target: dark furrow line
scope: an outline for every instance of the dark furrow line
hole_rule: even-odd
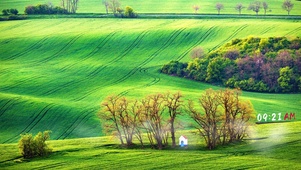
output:
[[[123,55],[120,55],[109,62],[105,65],[100,68],[101,69],[97,71],[97,74],[104,69],[110,65],[120,60],[124,57],[135,47],[139,44],[146,35],[148,32],[148,30],[146,30],[137,36],[137,37],[131,44],[131,45],[126,48],[123,53],[120,53]],[[93,89],[86,93],[85,95],[78,98],[74,98],[73,101],[79,101],[87,97],[88,95],[92,94],[92,92],[98,89],[100,87]],[[87,79],[96,75],[96,74],[91,75],[90,73],[87,77]],[[118,80],[114,82],[109,84],[109,85],[116,84],[116,83]],[[122,80],[124,78],[123,76]]]
[[[84,119],[82,119],[74,126],[75,127],[71,129],[71,131],[62,139],[65,139],[78,127],[83,121],[92,117],[93,116],[88,116],[89,114],[86,115],[82,118]]]
[[[286,36],[297,31],[301,30],[301,26],[291,31],[284,35]]]
[[[7,29],[0,30],[2,32],[9,30],[11,30],[13,28],[23,27],[25,23],[26,24],[30,22],[32,21],[28,21],[26,22],[22,22],[18,24],[14,25],[10,25],[12,26],[5,28]]]
[[[136,38],[131,44],[131,45],[126,48],[120,55],[109,62],[105,65],[100,67],[101,68],[96,69],[95,72],[90,73],[86,78],[85,80],[95,76],[96,75],[110,65],[120,60],[124,57],[136,46],[137,46],[146,35],[149,32],[146,30],[144,31],[136,37]],[[89,95],[92,94],[93,91],[98,89],[100,88],[96,88],[91,90],[83,96],[82,96],[78,98],[72,99],[75,101],[79,101],[83,99]]]
[[[183,59],[192,49],[193,48],[197,45],[201,43],[211,34],[212,34],[212,30],[216,27],[214,26],[210,27],[204,34],[204,36],[202,36],[202,38],[188,48],[189,49],[185,51],[181,54],[179,56],[176,60],[179,61]]]
[[[6,109],[4,109],[4,111],[1,110],[4,108],[7,104],[13,101],[13,99],[10,99],[0,108],[0,118],[7,110],[10,107],[10,105],[9,106],[8,105]],[[12,104],[11,105],[12,105]]]
[[[48,107],[49,107],[53,104],[49,104],[45,106],[32,120],[19,134],[12,137],[3,142],[4,143],[2,144],[7,143],[12,140],[19,137],[19,135],[25,132],[28,132],[27,129],[30,128],[30,127],[40,115],[48,109]]]
[[[62,89],[64,89],[64,88],[69,86],[70,85],[76,83],[74,82],[78,82],[75,80],[71,80],[73,81],[70,81],[66,83],[65,83],[62,85],[60,85],[43,93],[44,96],[53,94],[53,93],[57,92]],[[68,77],[67,75],[66,77]]]
[[[106,36],[106,38],[102,41],[101,42],[89,55],[88,53],[88,57],[92,56],[93,55],[98,51],[100,50],[98,49],[102,44],[102,43],[106,44],[109,40],[110,38],[114,36],[115,32],[112,33],[108,35],[110,36]],[[69,82],[63,85],[63,87],[61,86],[57,88],[47,91],[45,94],[50,94],[63,88],[75,82],[76,81],[73,81]],[[66,49],[68,45],[68,44],[73,43],[74,43],[75,40],[79,38],[79,36],[82,36],[80,35],[76,37],[76,39],[71,40],[66,46],[62,48],[63,49],[55,54],[53,55],[57,55],[64,49]],[[19,82],[19,84],[24,82],[28,80],[23,80],[22,82]],[[81,82],[85,80],[86,79],[88,79],[88,77],[80,81]],[[10,85],[10,87],[5,90],[10,89],[12,88]],[[29,80],[34,78],[32,78],[28,79]],[[15,87],[17,86],[16,84]],[[100,69],[99,71],[101,71]],[[97,73],[96,71],[95,73]],[[35,78],[37,78],[36,76]]]
[[[148,83],[138,87],[134,87],[126,90],[118,94],[117,97],[119,97],[119,98],[127,94],[131,91],[146,87],[149,87],[158,83],[158,81],[159,83],[161,79],[154,76],[150,74],[146,71],[148,69],[146,68],[142,68],[138,71],[144,74],[146,74],[150,77],[154,79],[152,81]]]
[[[223,41],[221,42],[217,45],[211,49],[211,51],[216,49],[227,42],[234,38],[234,36],[235,36],[240,32],[245,29],[248,25],[246,24],[244,25],[243,25],[236,30],[227,38]]]
[[[40,121],[44,118],[48,111],[54,107],[53,103],[52,105],[50,104],[49,108],[46,110],[38,120],[39,121],[36,121],[34,125],[29,129],[28,128],[27,133],[31,131]]]
[[[141,72],[143,66],[144,66],[150,62],[157,56],[167,47],[186,29],[187,28],[182,28],[173,32],[172,34],[167,41],[166,40],[164,44],[149,57],[132,70],[126,75],[121,79],[118,79],[121,81],[117,81],[116,83],[113,84],[117,84],[120,83],[124,81],[134,74],[139,70]],[[148,84],[151,84],[149,83],[146,85],[144,85],[140,87],[137,87],[131,88],[122,92],[117,95],[119,97],[123,96],[133,90],[140,88],[147,87]],[[150,76],[156,80],[156,77]],[[150,83],[154,82],[154,80]],[[148,75],[150,75],[149,73]]]
[[[93,56],[99,51],[100,51],[103,46],[107,44],[110,39],[116,34],[116,32],[112,32],[104,38],[91,52],[87,55],[82,56],[84,57],[80,57],[82,62],[83,61],[84,61]],[[64,71],[67,69],[68,69],[77,64],[79,63],[74,63],[72,64],[71,64],[62,68],[61,70]]]
[[[34,49],[36,49],[40,47],[40,43],[41,44],[47,40],[48,38],[48,36],[44,37],[40,40],[35,43],[25,50],[16,54],[13,55],[5,59],[8,60],[12,60],[24,55],[28,53]]]
[[[268,27],[260,33],[261,35],[267,33],[268,32],[276,26],[271,26],[269,27]]]
[[[0,87],[1,92],[2,91],[5,91],[10,90],[17,87],[22,84],[28,81],[35,79],[41,78],[44,76],[33,76],[35,77],[30,77],[22,80],[13,85],[6,87]]]
[[[94,109],[88,109],[86,110],[81,112],[80,115],[81,116],[78,116],[76,120],[65,130],[65,132],[60,135],[57,139],[61,139],[59,138],[65,139],[79,126],[84,119],[94,111]],[[85,115],[84,112],[87,112]]]
[[[67,164],[67,162],[59,162],[57,163],[49,164],[41,166],[37,168],[34,169],[40,170],[51,169],[60,167]]]
[[[20,99],[20,97],[16,97],[16,98],[11,99],[2,106],[0,110],[1,111],[0,116],[1,117],[7,110],[11,108],[11,106],[16,105],[14,104],[18,104],[21,102],[17,103],[15,102],[18,102]],[[8,105],[3,111],[1,110],[7,105]],[[9,105],[7,104],[10,103]]]
[[[70,128],[71,130],[71,128],[75,123],[76,122],[78,121],[84,111],[82,111],[82,113],[81,111],[79,115],[74,122],[69,126],[68,125],[68,129],[67,127],[64,132],[58,137],[57,136],[57,140],[60,139],[61,139],[61,137],[65,135],[66,133],[67,135],[67,132]]]
[[[144,66],[148,63],[152,61],[159,53],[165,49],[165,47],[170,45],[175,39],[179,34],[185,30],[185,28],[181,28],[183,29],[180,29],[176,31],[172,34],[171,38],[169,38],[167,42],[164,43],[162,47],[161,47],[149,57],[133,69],[127,74],[123,77],[115,82],[113,82],[113,84],[117,84],[122,82],[129,78],[130,77],[137,72],[140,68]],[[171,40],[172,38],[172,42]]]
[[[64,46],[57,52],[54,54],[41,60],[34,64],[38,64],[47,62],[59,56],[59,54],[61,54],[63,52],[75,43],[80,37],[84,35],[83,33],[82,33],[78,35],[73,38]]]

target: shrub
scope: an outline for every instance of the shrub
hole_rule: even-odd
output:
[[[9,10],[7,9],[3,9],[2,12],[3,15],[9,15]]]
[[[18,14],[18,10],[16,9],[10,9],[10,13],[16,15]]]
[[[17,15],[18,14],[18,10],[16,9],[3,9],[2,12],[3,15],[11,15],[9,14]]]
[[[45,156],[51,153],[52,149],[51,149],[47,146],[46,141],[50,139],[50,131],[45,131],[43,132],[44,133],[40,132],[33,138],[32,134],[27,134],[21,135],[21,139],[20,139],[18,144],[19,150],[23,157],[26,158],[31,158],[39,156]]]
[[[24,13],[25,11],[25,13],[30,15],[31,14],[35,14],[36,12],[36,10],[34,6],[27,6],[25,9]]]
[[[132,7],[127,6],[125,9],[124,16],[124,17],[129,18],[136,18],[137,16],[137,15],[134,11]]]
[[[36,6],[28,6],[26,7],[24,12],[29,15],[36,14],[66,14],[69,12],[65,9],[57,6],[55,7],[51,6],[53,5],[45,4],[40,4]]]

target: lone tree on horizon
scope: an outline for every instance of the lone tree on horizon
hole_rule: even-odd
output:
[[[218,16],[219,15],[221,10],[224,9],[224,5],[221,3],[217,3],[216,6],[215,6],[218,12]]]
[[[197,12],[200,8],[201,7],[197,5],[193,5],[193,8],[195,12],[196,14]]]
[[[285,0],[282,5],[282,8],[288,12],[288,15],[290,15],[290,11],[291,11],[294,5],[290,0]]]
[[[235,8],[235,9],[239,11],[239,15],[241,15],[241,12],[243,8],[246,8],[241,4],[243,3],[238,3]]]
[[[256,1],[252,3],[251,3],[248,8],[250,10],[252,10],[257,13],[255,14],[258,15],[258,13],[261,7],[261,2],[257,1]]]
[[[265,16],[267,11],[267,10],[269,7],[267,2],[263,2],[262,6],[263,4],[264,14]]]

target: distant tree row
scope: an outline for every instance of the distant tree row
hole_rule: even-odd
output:
[[[266,15],[267,11],[269,8],[269,6],[267,2],[254,1],[255,2],[250,3],[248,7],[248,10],[250,10],[254,11],[257,16],[261,8],[263,8],[264,12],[264,15]],[[291,10],[293,9],[294,5],[291,1],[292,0],[284,0],[284,2],[282,4],[282,9],[286,11],[287,11],[288,15],[289,15]],[[234,8],[241,14],[242,10],[245,8],[246,8],[242,3],[238,3]],[[218,13],[219,15],[220,13],[220,11],[224,9],[224,5],[221,3],[216,3],[215,7]],[[193,8],[196,14],[200,7],[199,5],[193,5],[192,9]]]
[[[206,55],[202,51],[202,49],[198,48],[192,50],[191,55],[194,59],[187,63],[183,63],[176,61],[172,61],[162,67],[161,72],[171,75],[175,75],[188,78],[199,81],[215,84],[221,84],[227,87],[235,88],[239,88],[243,90],[262,92],[301,92],[301,39],[297,38],[292,40],[291,41],[284,37],[257,38],[250,37],[246,39],[235,39],[215,51],[213,51]]]
[[[2,12],[3,15],[17,15],[18,14],[18,10],[16,9],[3,9]]]
[[[125,10],[121,8],[121,4],[119,0],[103,0],[102,3],[105,7],[107,15],[108,13],[109,15],[109,10],[113,13],[115,17],[128,18],[136,18],[138,16],[136,12],[134,11],[132,7],[128,6],[126,6]]]
[[[78,8],[78,6],[79,0],[61,0],[61,4],[62,8],[66,10],[68,14],[69,13],[76,13],[76,12]]]
[[[242,101],[239,97],[241,91],[235,90],[219,90],[215,91],[210,89],[203,94],[199,100],[200,107],[195,107],[193,101],[188,101],[187,105],[184,104],[183,97],[180,92],[172,94],[168,93],[164,94],[157,94],[148,96],[141,100],[131,101],[124,97],[120,98],[113,96],[108,97],[101,103],[101,110],[98,115],[102,123],[103,128],[106,132],[117,136],[121,144],[130,147],[133,143],[133,139],[135,136],[143,148],[144,145],[143,134],[146,134],[150,144],[153,148],[162,149],[168,146],[169,136],[171,134],[172,147],[176,147],[176,138],[175,136],[176,128],[175,124],[177,116],[185,114],[189,115],[195,123],[194,124],[200,137],[204,139],[208,149],[213,149],[220,144],[224,144],[242,140],[247,134],[248,122],[252,117],[254,111],[250,102]]]
[[[67,14],[68,12],[67,10],[61,7],[56,6],[55,8],[52,4],[53,3],[49,3],[47,4],[39,4],[35,6],[31,6],[31,5],[26,7],[24,12],[29,15],[36,14]]]

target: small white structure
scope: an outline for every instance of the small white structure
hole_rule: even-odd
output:
[[[182,148],[183,147],[188,145],[188,140],[185,136],[181,135],[179,139],[179,144]]]

